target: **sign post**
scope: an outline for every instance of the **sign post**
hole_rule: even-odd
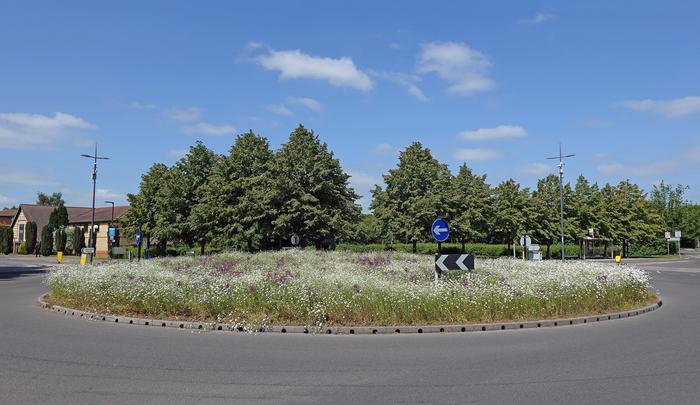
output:
[[[140,261],[141,255],[141,230],[139,226],[139,229],[136,230],[135,235],[135,240],[138,250],[138,256],[137,261]]]
[[[449,235],[449,228],[447,223],[444,218],[437,218],[433,223],[431,227],[431,233],[434,238],[438,243],[438,254],[442,253],[441,252],[441,243],[448,239]]]
[[[523,248],[523,260],[526,260],[526,253],[528,249],[531,245],[531,240],[530,236],[526,235],[524,235],[524,236],[520,238],[520,244]]]

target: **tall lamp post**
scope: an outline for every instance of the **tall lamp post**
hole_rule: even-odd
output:
[[[97,168],[97,160],[106,160],[110,158],[106,157],[98,156],[97,149],[97,144],[95,144],[95,150],[94,155],[85,154],[81,154],[80,156],[93,159],[93,167],[92,178],[93,182],[92,205],[92,215],[90,231],[89,236],[89,246],[94,249],[95,247],[94,233],[95,211],[95,192],[96,188]],[[90,253],[90,262],[92,265],[94,253]]]
[[[104,203],[109,204],[111,204],[111,218],[109,226],[109,228],[113,228],[114,214],[114,208],[115,204],[114,201],[104,201]],[[109,256],[111,259],[111,250],[112,244],[111,240],[109,236],[109,229],[108,232],[108,246]]]
[[[564,208],[563,197],[563,184],[564,166],[563,159],[572,157],[576,154],[562,155],[562,148],[560,142],[559,149],[559,155],[554,157],[549,157],[546,159],[558,159],[559,161],[560,192],[560,225],[561,247],[561,260],[565,262],[565,249],[564,242],[565,244],[564,229],[564,216],[563,212]]]

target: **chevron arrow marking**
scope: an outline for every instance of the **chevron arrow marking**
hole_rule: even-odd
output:
[[[448,271],[447,265],[446,267],[444,263],[445,259],[449,256],[445,255],[440,255],[440,256],[436,262],[437,267],[442,271]]]
[[[466,264],[464,262],[467,258],[470,255],[464,254],[463,254],[457,259],[456,263],[458,267],[462,270],[468,270],[468,268]]]

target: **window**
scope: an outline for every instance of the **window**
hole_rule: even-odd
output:
[[[19,234],[18,239],[20,243],[25,241],[24,238],[25,225],[23,224],[19,224]]]

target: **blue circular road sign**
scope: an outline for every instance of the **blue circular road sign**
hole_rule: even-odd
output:
[[[447,222],[442,218],[437,218],[433,223],[431,227],[431,232],[433,236],[437,242],[443,242],[448,239],[449,235],[449,230]]]

